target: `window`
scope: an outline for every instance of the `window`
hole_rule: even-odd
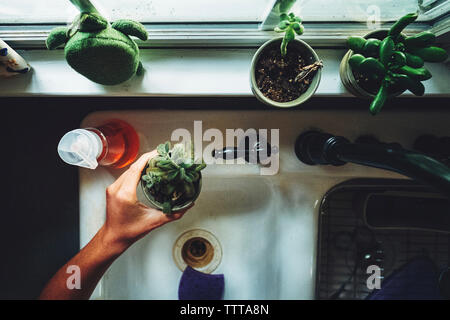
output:
[[[394,21],[406,14],[412,12],[420,11],[419,21],[428,21],[436,18],[436,14],[443,11],[431,10],[449,1],[429,0],[374,0],[370,1],[364,0],[298,0],[291,9],[300,13],[304,21],[325,22],[362,22],[371,17],[378,16],[380,22],[385,22]]]
[[[271,10],[276,0],[98,0],[92,1],[99,11],[112,21],[121,18],[133,19],[145,23],[199,23],[250,22],[259,23],[263,21]],[[67,0],[16,0],[12,1],[0,0],[0,23],[68,23],[79,11]]]
[[[145,23],[150,35],[149,41],[139,44],[143,46],[203,46],[207,45],[218,46],[257,46],[274,36],[273,28],[280,21],[276,3],[283,0],[91,0],[102,14],[111,21],[121,18],[133,19]],[[306,31],[303,37],[315,45],[333,45],[341,42],[349,35],[365,35],[368,29],[384,28],[404,14],[417,11],[421,12],[418,22],[409,27],[410,31],[417,32],[434,27],[439,36],[450,31],[449,16],[450,0],[297,0],[291,10],[302,17]],[[45,39],[55,24],[69,24],[78,13],[78,9],[67,0],[0,0],[0,38],[20,47],[42,47]],[[370,27],[364,24],[371,23]]]
[[[276,0],[98,0],[92,1],[100,11],[111,20],[122,18],[130,18],[146,23],[259,23],[263,22],[275,4]],[[381,22],[393,21],[404,14],[418,10],[421,10],[420,21],[428,21],[448,12],[448,0],[374,0],[370,1],[362,0],[297,0],[292,10],[300,14],[305,22],[361,22],[374,15],[378,15]],[[77,9],[67,0],[16,0],[12,1],[0,0],[0,24],[68,23],[77,13]],[[442,6],[440,10],[435,9]]]

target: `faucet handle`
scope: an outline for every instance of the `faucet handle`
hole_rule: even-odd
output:
[[[255,141],[251,141],[250,137],[247,136],[239,142],[238,147],[226,147],[221,150],[212,150],[212,157],[216,159],[221,158],[227,160],[242,158],[247,162],[256,164],[269,158],[274,154],[279,152],[278,148],[269,144],[266,140],[261,138],[258,134]]]

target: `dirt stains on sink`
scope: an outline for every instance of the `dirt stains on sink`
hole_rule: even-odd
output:
[[[221,261],[222,257],[222,248],[217,238],[211,232],[201,229],[188,230],[177,238],[173,248],[173,257],[176,264],[182,272],[188,266],[190,266],[198,271],[206,273],[211,273],[217,268]]]
[[[193,268],[199,268],[204,267],[210,263],[214,256],[214,249],[210,242],[206,239],[201,237],[194,237],[196,238],[189,239],[183,246],[181,251],[183,260],[185,261],[187,265],[191,266]]]

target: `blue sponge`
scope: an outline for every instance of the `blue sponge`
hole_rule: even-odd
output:
[[[412,260],[396,271],[395,271],[382,282],[382,288],[379,290],[375,290],[365,299],[372,300],[440,300],[442,298],[439,292],[438,274],[437,269],[433,261],[427,257],[419,257]]]
[[[188,266],[183,273],[180,281],[178,295],[180,300],[219,300],[223,299],[224,287],[224,275],[222,274],[216,275],[206,274],[195,270],[189,266]]]

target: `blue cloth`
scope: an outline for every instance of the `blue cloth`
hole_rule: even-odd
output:
[[[371,300],[438,300],[442,299],[439,288],[439,274],[435,265],[429,258],[421,257],[422,258],[417,258],[409,262],[386,278],[381,284],[381,289],[373,291],[366,299]]]
[[[178,292],[179,300],[219,300],[223,299],[224,287],[224,275],[222,274],[217,275],[207,274],[197,271],[192,268],[188,266],[183,273],[180,281],[179,288]]]

